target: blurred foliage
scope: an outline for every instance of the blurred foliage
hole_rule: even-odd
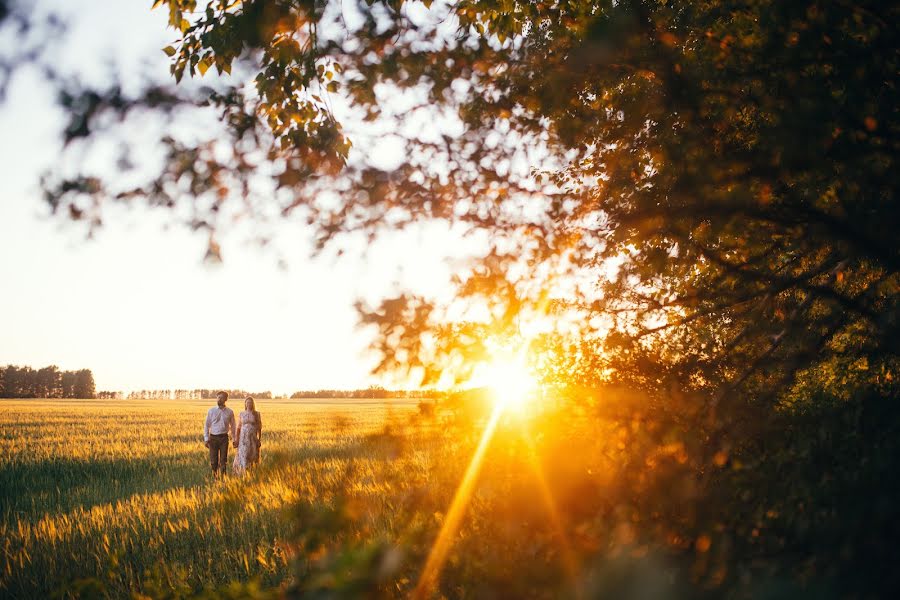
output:
[[[176,131],[160,139],[166,157],[160,172],[135,188],[96,173],[51,173],[45,180],[47,199],[56,211],[100,225],[109,198],[171,208],[192,226],[213,233],[234,215],[262,220],[300,214],[311,225],[321,247],[351,232],[373,235],[423,220],[442,219],[490,236],[484,255],[459,276],[457,297],[489,308],[489,327],[500,333],[554,308],[583,322],[568,343],[592,343],[605,364],[591,370],[666,391],[673,386],[708,397],[707,404],[738,403],[724,410],[764,413],[813,371],[829,364],[867,364],[868,372],[894,373],[898,331],[897,183],[897,7],[892,3],[753,0],[749,2],[705,1],[683,6],[653,0],[519,3],[492,0],[455,3],[376,1],[353,4],[264,0],[245,2],[173,0],[152,3],[167,14],[178,39],[165,49],[175,80],[218,73],[210,87],[171,89],[156,85],[131,98],[117,87],[104,91],[63,88],[59,101],[71,116],[64,141],[87,140],[137,111],[209,110],[221,116],[222,128],[206,140],[186,139]],[[456,336],[452,344],[433,343],[447,325],[447,310],[425,298],[402,296],[373,307],[359,306],[364,322],[380,328],[381,369],[422,368],[426,385],[469,364],[466,348],[483,344],[479,336]],[[372,143],[355,157],[332,106],[348,105],[346,120],[364,137],[366,120],[389,126],[403,141],[400,164],[386,171],[371,161]],[[421,99],[399,113],[391,97]],[[218,259],[220,248],[211,235],[209,257]],[[414,125],[427,118],[434,130]]]

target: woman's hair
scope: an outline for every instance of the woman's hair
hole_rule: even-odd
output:
[[[245,398],[245,409],[248,401],[251,404],[249,409],[254,415],[258,423],[259,417],[259,413],[256,409],[255,403],[254,399],[250,396]]]

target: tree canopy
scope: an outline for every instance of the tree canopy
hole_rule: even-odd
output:
[[[82,369],[75,371],[60,371],[58,367],[53,365],[37,369],[27,366],[6,365],[0,367],[0,398],[66,398],[89,399],[95,397],[95,383],[91,369]]]
[[[236,73],[199,90],[150,89],[131,99],[118,90],[62,95],[71,115],[66,142],[91,135],[111,113],[125,120],[133,111],[191,106],[221,114],[224,129],[200,144],[165,136],[166,159],[160,172],[136,188],[90,174],[47,180],[47,198],[57,211],[99,222],[109,199],[191,209],[190,225],[213,231],[232,209],[260,219],[300,213],[315,231],[321,247],[352,231],[370,235],[429,219],[446,220],[490,236],[483,258],[460,277],[459,296],[487,303],[497,331],[552,310],[579,316],[578,344],[589,342],[609,373],[638,380],[644,388],[698,390],[714,402],[751,392],[754,402],[767,407],[811,378],[841,387],[887,383],[892,379],[898,339],[896,246],[897,54],[897,7],[876,2],[699,2],[682,5],[654,1],[517,3],[504,1],[332,3],[278,0],[247,2],[155,1],[154,8],[167,11],[177,40],[165,49],[174,79]],[[460,338],[441,346],[447,315],[427,299],[403,296],[363,310],[364,319],[381,327],[385,369],[422,364],[430,384],[453,362],[441,350],[460,352]],[[367,139],[366,127],[382,123],[403,137],[402,160],[392,169],[376,165],[379,140]],[[353,132],[364,141],[354,155]]]

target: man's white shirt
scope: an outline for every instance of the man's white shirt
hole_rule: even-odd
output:
[[[233,411],[227,407],[215,406],[209,409],[204,425],[204,441],[208,441],[210,435],[219,435],[229,433],[233,439],[235,436],[235,420]]]

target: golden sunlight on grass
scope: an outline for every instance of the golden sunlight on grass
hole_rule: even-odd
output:
[[[503,411],[499,403],[494,409],[483,431],[478,445],[470,461],[463,477],[456,491],[438,535],[431,548],[421,575],[411,597],[416,600],[422,600],[432,597],[442,569],[459,530],[482,467],[484,457]]]
[[[478,369],[471,383],[490,388],[494,405],[490,417],[482,432],[480,440],[450,505],[440,531],[432,546],[425,565],[412,597],[416,599],[430,598],[435,591],[440,574],[460,527],[473,493],[488,448],[503,413],[509,410],[522,411],[533,396],[537,387],[536,379],[529,370],[524,360],[525,352],[521,350],[512,357],[503,357],[484,364]],[[544,499],[550,509],[556,511],[549,494]]]

